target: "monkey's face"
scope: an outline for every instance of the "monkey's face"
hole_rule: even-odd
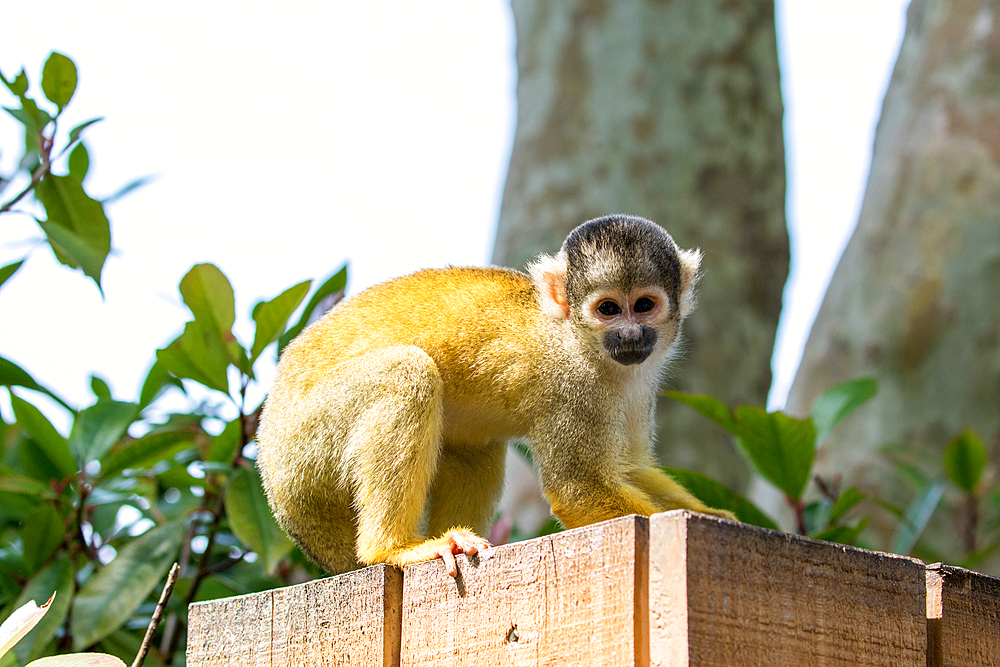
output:
[[[586,298],[581,308],[584,321],[589,329],[597,334],[595,343],[600,345],[604,353],[617,363],[627,366],[643,363],[654,351],[663,332],[672,339],[675,334],[675,327],[671,326],[669,301],[666,292],[658,286],[646,286],[624,292],[617,289],[597,290]]]

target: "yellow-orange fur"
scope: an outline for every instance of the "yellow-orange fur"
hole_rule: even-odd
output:
[[[645,514],[680,507],[732,517],[704,505],[656,467],[650,453],[653,401],[661,370],[672,349],[682,315],[665,311],[656,324],[665,340],[649,360],[635,367],[611,363],[569,314],[565,302],[546,300],[544,290],[560,296],[560,275],[535,278],[504,269],[454,268],[422,271],[369,289],[339,305],[285,348],[261,423],[258,460],[271,505],[280,522],[312,558],[332,573],[382,561],[399,566],[488,546],[479,536],[488,531],[503,484],[505,444],[511,437],[526,436],[533,448],[546,495],[556,516],[569,528],[632,513]],[[684,295],[689,296],[697,261],[687,271]]]

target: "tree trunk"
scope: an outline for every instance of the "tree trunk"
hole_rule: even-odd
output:
[[[556,2],[512,0],[518,43],[518,124],[503,200],[493,262],[518,268],[539,252],[555,252],[570,229],[593,217],[616,212],[641,215],[662,224],[682,247],[699,246],[705,253],[698,308],[685,324],[686,352],[673,366],[672,388],[710,394],[730,403],[765,404],[771,380],[770,359],[790,257],[784,213],[785,187],[781,99],[772,1],[724,2],[720,0],[653,1],[563,0]],[[660,459],[672,466],[699,470],[740,489],[750,473],[733,448],[732,438],[689,408],[663,398],[658,413]]]
[[[811,333],[787,405],[790,412],[807,414],[815,397],[832,384],[858,376],[873,375],[879,380],[879,393],[870,405],[838,426],[819,453],[823,473],[839,474],[888,500],[906,505],[914,490],[903,488],[881,449],[888,444],[902,445],[902,455],[936,476],[942,475],[941,453],[948,442],[964,428],[973,427],[995,448],[1000,438],[1000,118],[1000,9],[985,0],[912,0],[900,55],[888,90],[876,136],[872,166],[858,226],[840,262]],[[954,554],[950,545],[958,542],[953,525],[925,534],[939,554]]]

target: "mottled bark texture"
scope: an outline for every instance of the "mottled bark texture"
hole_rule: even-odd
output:
[[[610,213],[630,213],[650,218],[665,227],[682,247],[699,246],[705,253],[698,308],[685,324],[686,352],[675,364],[672,388],[710,394],[728,403],[764,404],[771,381],[770,358],[790,258],[784,213],[785,181],[781,99],[772,1],[652,0],[512,0],[518,43],[518,121],[493,260],[496,264],[519,267],[540,251],[555,252],[569,230],[587,219]],[[672,466],[697,469],[740,489],[749,472],[734,450],[731,437],[685,406],[662,399],[658,414],[660,459]]]
[[[816,396],[833,384],[856,376],[875,375],[880,391],[872,403],[837,427],[821,451],[820,464],[826,474],[841,474],[892,501],[905,504],[913,495],[913,488],[904,488],[881,450],[887,444],[901,445],[905,456],[940,476],[941,454],[948,441],[966,427],[976,428],[995,452],[1000,436],[1000,7],[983,0],[914,0],[909,9],[906,33],[877,130],[871,171],[858,225],[838,267],[813,328],[786,407],[794,413],[806,414]],[[957,536],[954,525],[924,533],[941,554],[953,554]]]

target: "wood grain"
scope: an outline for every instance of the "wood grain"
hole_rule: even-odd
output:
[[[926,568],[927,595],[928,667],[960,666],[965,667],[1000,666],[1000,579],[956,567],[934,564]]]
[[[682,511],[674,511],[650,517],[650,611],[651,663],[659,666],[700,665],[755,665],[792,666],[808,665],[925,666],[926,638],[924,567],[918,560],[831,544]]]
[[[453,666],[597,665],[610,667],[648,664],[648,636],[646,604],[648,521],[645,517],[629,516],[567,532],[492,549],[473,559],[459,557],[459,578],[448,577],[440,560],[409,566],[404,572],[401,665],[407,666],[446,665]]]
[[[192,604],[189,610],[187,661],[188,667],[298,667],[302,665],[394,667],[399,664],[399,635],[402,589],[401,573],[390,566],[378,565],[342,575],[295,586],[233,598]]]

